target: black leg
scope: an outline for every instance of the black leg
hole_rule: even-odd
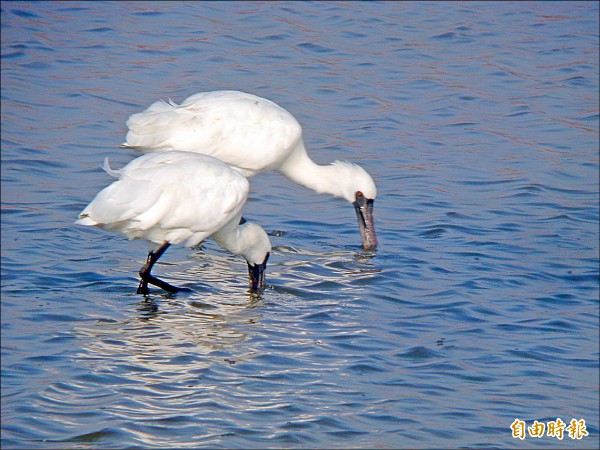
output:
[[[148,284],[154,285],[172,293],[178,292],[180,289],[153,276],[151,272],[153,266],[167,249],[171,245],[167,242],[165,242],[155,251],[150,251],[148,255],[146,264],[140,269],[139,273],[141,280],[137,292],[139,294],[148,295]]]

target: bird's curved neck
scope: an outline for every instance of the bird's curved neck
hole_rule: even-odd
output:
[[[344,197],[341,185],[344,181],[337,179],[335,169],[332,165],[320,165],[311,160],[306,151],[302,138],[298,143],[281,166],[279,167],[279,171],[291,180],[319,193],[326,193],[338,197]]]
[[[212,235],[212,238],[223,248],[236,255],[242,255],[246,248],[247,244],[243,238],[243,229],[239,224],[241,216],[241,212],[218,231]]]

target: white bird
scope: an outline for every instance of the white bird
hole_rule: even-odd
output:
[[[219,159],[248,177],[252,176],[267,170],[277,170],[293,181],[319,193],[326,193],[345,199],[354,205],[364,248],[373,250],[377,245],[373,216],[373,205],[377,192],[373,179],[362,167],[346,162],[336,161],[329,165],[318,165],[309,158],[303,142],[301,125],[289,112],[269,100],[247,93],[236,91],[216,91],[194,94],[179,105],[173,102],[157,101],[144,111],[130,116],[127,123],[129,129],[122,147],[135,148],[144,153],[159,151],[186,151],[207,154]]]
[[[249,184],[246,178],[222,162],[209,156],[190,152],[171,151],[140,156],[119,170],[111,170],[106,158],[103,168],[106,172],[119,179],[100,191],[79,215],[76,224],[98,227],[121,232],[130,239],[142,238],[150,242],[151,248],[146,263],[139,272],[141,280],[137,293],[148,294],[148,282],[170,292],[178,292],[178,288],[151,275],[152,267],[171,244],[183,244],[187,247],[192,247],[211,237],[223,248],[246,259],[250,277],[250,290],[255,293],[264,290],[266,265],[271,247],[268,236],[260,226],[245,221],[240,214],[249,192]]]

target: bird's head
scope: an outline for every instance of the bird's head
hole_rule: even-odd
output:
[[[265,273],[268,259],[270,255],[271,245],[269,238],[263,228],[256,224],[247,222],[243,218],[240,226],[244,241],[246,245],[242,253],[247,262],[249,274],[249,285],[251,293],[259,293],[263,291],[266,285]]]
[[[361,167],[351,163],[337,161],[331,164],[335,169],[337,173],[336,179],[338,180],[339,196],[343,197],[353,204],[357,217],[363,245],[364,249],[375,249],[377,246],[377,240],[374,225],[373,211],[374,201],[377,195],[377,190],[374,182],[371,176]]]

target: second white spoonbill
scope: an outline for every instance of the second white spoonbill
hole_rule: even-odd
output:
[[[145,111],[131,115],[127,123],[129,130],[123,147],[135,148],[145,152],[178,150],[208,154],[239,170],[242,174],[248,177],[267,170],[277,170],[293,181],[319,193],[326,193],[346,199],[354,206],[364,249],[374,249],[377,245],[373,216],[373,204],[377,194],[376,186],[371,176],[360,166],[346,162],[336,161],[328,165],[318,165],[308,157],[303,141],[301,125],[289,112],[269,100],[247,93],[236,91],[214,91],[199,93],[191,96],[178,105],[172,101],[158,101],[149,106]]]
[[[152,247],[145,264],[139,272],[141,280],[137,293],[148,294],[148,283],[170,292],[176,292],[180,289],[151,275],[152,267],[171,244],[183,244],[187,247],[192,247],[211,237],[223,248],[246,259],[249,273],[251,292],[261,292],[265,286],[265,272],[271,246],[268,236],[261,227],[242,219],[241,210],[247,198],[249,187],[247,179],[217,159],[197,153],[171,151],[140,156],[119,170],[112,170],[105,159],[104,170],[119,179],[99,192],[80,214],[76,224],[93,226],[121,232],[130,239],[140,238],[149,241]]]

